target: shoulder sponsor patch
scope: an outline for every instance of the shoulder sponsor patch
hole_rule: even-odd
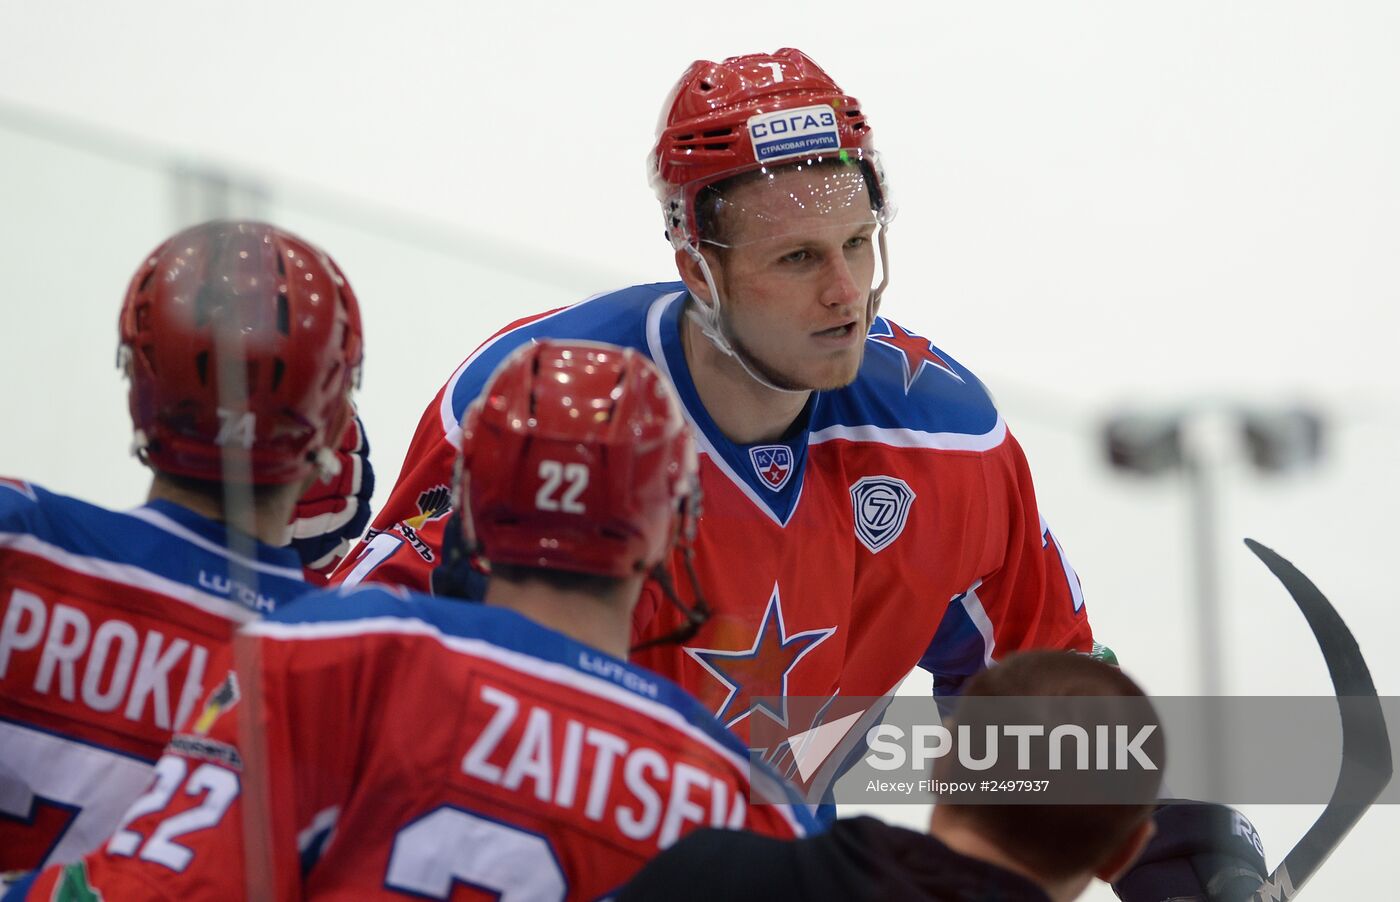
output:
[[[206,736],[217,720],[236,705],[241,698],[237,677],[234,671],[230,670],[223,681],[211,691],[203,710],[192,726],[193,733],[198,736]]]
[[[426,523],[444,518],[452,512],[452,493],[449,485],[437,484],[419,493],[416,503],[419,513],[402,521],[395,527],[413,549],[425,561],[431,563],[437,559],[432,548],[417,533]]]
[[[785,445],[766,445],[749,448],[749,455],[755,471],[765,487],[775,492],[780,491],[788,481],[793,469],[793,457],[791,449]]]
[[[836,111],[827,104],[759,114],[749,118],[746,123],[756,161],[762,164],[823,152],[839,150],[840,144]]]
[[[871,476],[860,479],[850,487],[853,509],[856,537],[872,553],[878,553],[896,540],[902,532],[907,522],[909,512],[916,495],[905,481],[889,476]]]
[[[403,522],[415,529],[420,529],[425,522],[442,518],[451,512],[452,495],[450,487],[443,484],[438,484],[420,493],[416,502],[419,513]]]

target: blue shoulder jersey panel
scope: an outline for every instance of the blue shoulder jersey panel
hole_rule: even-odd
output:
[[[681,283],[659,283],[635,286],[599,295],[539,318],[495,337],[478,349],[454,375],[449,390],[451,413],[444,411],[444,425],[459,423],[468,406],[481,392],[489,378],[512,351],[530,341],[547,338],[598,341],[633,348],[646,353],[645,330],[646,312],[657,298],[685,290]]]
[[[855,382],[844,388],[826,393],[810,427],[814,434],[833,429],[832,437],[842,437],[839,430],[865,427],[874,438],[883,430],[900,430],[946,436],[945,445],[979,447],[978,439],[992,440],[1001,428],[1000,417],[988,390],[972,372],[924,338],[883,317],[876,317],[866,342],[864,360]],[[956,436],[967,436],[967,442],[960,442]]]
[[[755,445],[735,444],[722,434],[701,402],[685,361],[680,335],[685,294],[663,296],[648,317],[648,339],[653,358],[677,388],[701,451],[777,523],[785,526],[800,500],[809,445],[836,439],[883,442],[900,446],[982,451],[1001,443],[1005,428],[988,392],[974,374],[926,340],[881,317],[876,319],[866,343],[863,362],[855,380],[843,389],[814,393],[802,415],[808,426],[780,442]],[[672,287],[683,293],[683,286],[676,282]]]
[[[295,550],[254,542],[256,559],[243,558],[228,550],[225,526],[170,502],[157,500],[129,512],[115,512],[27,483],[0,479],[0,545],[23,549],[35,541],[57,553],[133,567],[217,597],[226,598],[263,613],[308,591]],[[230,561],[235,559],[257,584],[254,587],[230,577]]]
[[[682,352],[680,325],[687,295],[683,282],[670,282],[634,286],[597,296],[530,322],[494,338],[477,351],[454,375],[440,410],[444,432],[451,436],[469,404],[477,397],[502,361],[516,348],[528,341],[546,338],[598,341],[636,349],[653,359],[677,389],[702,452],[708,455],[768,516],[785,524],[798,500],[806,454],[805,436],[793,442],[754,446],[740,446],[723,437],[700,402]]]
[[[1000,443],[1000,419],[987,391],[972,373],[925,339],[884,318],[877,318],[866,341],[865,359],[854,383],[842,389],[814,394],[803,415],[809,427],[782,441],[748,445],[732,442],[720,431],[700,400],[683,353],[680,328],[687,295],[683,282],[669,282],[635,286],[598,296],[526,324],[489,341],[455,373],[442,409],[444,431],[450,435],[466,409],[504,358],[523,342],[548,337],[600,341],[638,349],[653,359],[677,390],[701,451],[762,511],[780,525],[787,524],[800,499],[809,444],[834,439],[888,441],[904,445],[982,450]]]

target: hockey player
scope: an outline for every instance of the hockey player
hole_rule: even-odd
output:
[[[1026,459],[984,387],[970,371],[918,333],[878,314],[888,275],[884,236],[895,210],[862,106],[803,53],[788,49],[690,66],[667,101],[649,166],[681,280],[622,289],[507,326],[464,361],[424,413],[397,484],[364,544],[342,564],[336,576],[348,584],[371,580],[424,590],[441,559],[449,508],[437,504],[463,437],[456,424],[491,372],[516,346],[544,337],[594,339],[630,346],[651,357],[676,388],[698,440],[706,505],[695,545],[695,565],[715,616],[684,645],[650,645],[633,659],[678,681],[729,726],[745,734],[752,716],[787,722],[786,696],[879,696],[890,692],[918,664],[934,672],[937,690],[948,692],[999,656],[1027,646],[1090,651],[1094,643],[1077,578],[1038,510]],[[653,583],[637,608],[634,638],[639,644],[687,625]]]
[[[173,235],[145,260],[130,283],[120,315],[119,362],[128,379],[135,452],[153,474],[147,502],[131,512],[112,512],[19,480],[0,479],[0,872],[72,861],[111,834],[128,805],[142,792],[173,730],[223,677],[210,662],[238,625],[306,591],[297,552],[282,546],[295,501],[329,458],[351,416],[350,397],[362,356],[356,297],[327,255],[284,230],[254,222],[214,222]]]
[[[112,840],[83,863],[41,874],[30,897],[47,899],[56,886],[68,898],[240,898],[247,873],[251,898],[449,898],[458,883],[501,899],[596,899],[617,888],[653,855],[699,825],[741,827],[784,838],[803,836],[811,821],[802,805],[749,805],[750,769],[742,744],[675,684],[625,662],[633,606],[646,575],[692,527],[697,462],[678,404],[654,366],[634,351],[592,344],[541,343],[522,347],[505,362],[461,424],[466,441],[455,501],[463,512],[464,541],[492,565],[483,605],[377,588],[316,593],[245,628],[237,642],[246,682],[229,681],[160,762],[156,784],[131,810]],[[753,787],[767,798],[797,798],[757,767]],[[265,741],[244,741],[254,723]]]

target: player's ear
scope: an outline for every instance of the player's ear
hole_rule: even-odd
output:
[[[706,303],[711,303],[713,299],[708,285],[699,263],[689,250],[682,248],[675,250],[676,267],[681,279],[691,294]],[[709,256],[706,261],[713,275],[718,278],[719,261]]]
[[[1111,883],[1120,877],[1132,866],[1157,830],[1152,816],[1147,816],[1107,859],[1096,869],[1095,876],[1107,883]]]

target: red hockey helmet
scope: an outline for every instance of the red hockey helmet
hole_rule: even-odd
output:
[[[286,484],[310,474],[323,448],[334,448],[351,415],[350,395],[357,382],[362,356],[361,322],[356,297],[335,263],[323,252],[290,233],[261,222],[214,221],[182,231],[158,247],[139,268],[129,286],[119,320],[120,361],[130,379],[129,400],[138,454],[159,472],[214,481],[223,480],[225,453],[245,461],[253,484]]]
[[[699,240],[695,211],[697,194],[707,186],[739,174],[786,162],[834,158],[858,164],[863,169],[874,208],[883,220],[893,215],[884,174],[872,144],[872,131],[856,99],[848,95],[809,57],[797,49],[785,48],[772,53],[731,57],[719,63],[701,59],[691,64],[668,96],[657,130],[657,140],[649,160],[650,181],[663,207],[668,238],[677,249]]]
[[[649,360],[635,350],[589,342],[540,341],[519,348],[502,363],[463,419],[463,438],[456,504],[462,515],[466,545],[493,563],[621,577],[645,572],[666,559],[679,535],[692,532],[698,486],[696,452],[674,391]]]

